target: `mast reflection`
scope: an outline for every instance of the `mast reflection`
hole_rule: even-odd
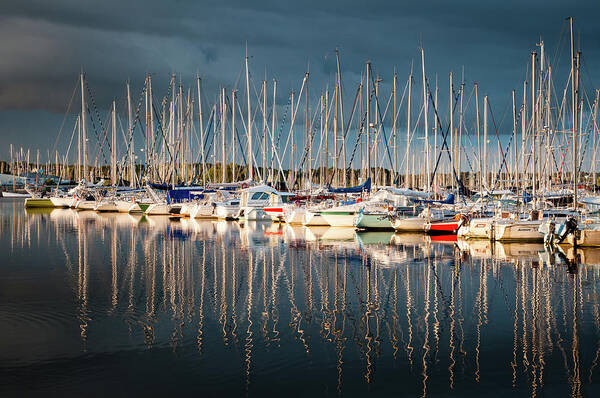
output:
[[[237,361],[246,391],[250,391],[275,356],[324,368],[332,388],[340,395],[357,384],[376,385],[379,377],[402,367],[418,381],[406,391],[422,396],[434,395],[442,376],[446,390],[486,384],[490,369],[507,373],[505,382],[511,389],[527,389],[532,396],[543,395],[544,386],[559,376],[567,380],[570,396],[582,396],[586,386],[594,382],[600,354],[600,251],[564,249],[550,253],[540,244],[515,245],[484,241],[437,242],[422,235],[398,235],[391,233],[358,233],[329,228],[309,228],[275,224],[198,221],[127,215],[107,215],[69,210],[26,213],[14,211],[9,225],[4,222],[0,234],[10,237],[10,251],[27,248],[47,237],[64,256],[64,270],[72,283],[83,350],[89,346],[91,337],[106,332],[102,325],[108,319],[126,326],[128,337],[148,350],[169,347],[174,354],[192,345],[198,357],[223,353]],[[581,355],[591,332],[595,338],[591,356]]]

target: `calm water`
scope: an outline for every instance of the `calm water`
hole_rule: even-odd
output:
[[[21,201],[1,200],[0,205],[0,389],[1,395],[110,395],[196,393],[206,396],[468,396],[598,396],[600,385],[600,251],[548,254],[541,245],[493,245],[487,242],[433,242],[424,236],[386,233],[356,233],[347,230],[294,228],[284,225],[197,221],[61,210],[26,212]]]

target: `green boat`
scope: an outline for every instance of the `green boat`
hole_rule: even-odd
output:
[[[393,231],[394,229],[388,216],[387,212],[375,212],[371,213],[365,212],[360,212],[354,220],[355,225],[358,229],[365,230],[378,230]]]
[[[54,206],[50,199],[51,198],[28,198],[26,199],[25,200],[25,208],[53,208]]]

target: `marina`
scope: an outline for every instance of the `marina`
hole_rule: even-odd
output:
[[[0,200],[0,246],[7,256],[0,270],[0,283],[3,294],[1,317],[5,329],[1,352],[3,392],[16,392],[25,377],[37,379],[29,391],[37,395],[57,392],[79,394],[89,390],[104,391],[168,393],[171,379],[188,380],[178,387],[182,392],[233,395],[257,395],[276,389],[297,391],[294,395],[390,395],[435,396],[448,391],[458,395],[481,394],[542,395],[549,391],[562,396],[591,394],[597,387],[600,326],[600,249],[575,249],[553,252],[541,243],[508,243],[479,240],[435,239],[423,233],[357,232],[350,228],[296,226],[283,223],[208,220],[62,209],[25,208],[22,199]],[[138,370],[125,385],[119,380],[133,362]]]
[[[332,397],[597,396],[600,392],[600,140],[597,27],[592,6],[553,4],[541,13],[520,4],[432,4],[420,11],[408,4],[278,4],[262,0],[242,5],[201,2],[104,4],[93,7],[58,0],[52,5],[6,5],[0,48],[0,194],[0,392],[1,396],[154,396],[158,395]]]

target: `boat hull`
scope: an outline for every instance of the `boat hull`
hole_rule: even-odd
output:
[[[50,208],[54,207],[50,199],[48,198],[26,198],[25,201],[25,207],[28,208]]]
[[[286,223],[293,225],[301,225],[304,221],[305,216],[307,212],[306,211],[305,209],[301,208],[295,208],[287,215],[285,219]]]
[[[369,230],[393,231],[394,229],[390,220],[387,213],[364,213],[364,212],[356,215],[354,222],[354,224],[358,229]]]
[[[267,207],[264,207],[264,211],[268,214],[271,220],[275,222],[284,222],[284,216],[285,210],[283,206],[271,206]]]
[[[145,214],[150,215],[170,215],[171,213],[171,205],[164,203],[155,203],[149,205],[144,212]]]
[[[347,227],[354,228],[354,219],[357,213],[353,212],[321,212],[321,215],[327,224],[333,227]]]
[[[572,246],[591,247],[600,247],[600,230],[584,230],[586,229],[577,231],[575,234],[569,234],[566,239],[567,243]]]
[[[90,210],[94,210],[96,206],[96,201],[84,200],[80,200],[76,202],[75,207],[78,210],[85,211]]]
[[[427,221],[424,217],[408,217],[406,218],[397,218],[392,221],[392,226],[396,232],[424,232]]]
[[[242,207],[238,216],[238,219],[245,221],[272,221],[270,216],[265,210],[261,208],[249,207]]]
[[[50,199],[52,203],[55,208],[69,208],[72,201],[72,197],[60,197],[56,196],[58,197],[51,197]]]
[[[118,208],[115,202],[113,201],[101,201],[103,202],[98,202],[94,209],[95,210],[101,212],[118,212]]]
[[[493,228],[494,218],[477,218],[475,219],[471,219],[468,223],[464,223],[459,229],[457,233],[458,236],[467,239],[493,239]]]
[[[331,226],[328,223],[319,212],[306,211],[304,215],[304,217],[302,223],[305,226]]]
[[[9,198],[31,198],[31,195],[27,193],[21,193],[11,192],[3,191],[5,192],[0,192],[0,197]]]
[[[216,219],[217,217],[216,210],[216,206],[212,205],[202,204],[197,204],[190,212],[190,218],[207,219]]]
[[[232,220],[236,219],[240,209],[239,206],[235,205],[217,205],[216,210],[216,215],[218,219],[231,220]]]
[[[496,241],[513,242],[523,241],[532,242],[542,242],[545,236],[538,230],[542,222],[536,221],[518,221],[520,222],[504,223],[496,223],[494,226],[494,237]]]

